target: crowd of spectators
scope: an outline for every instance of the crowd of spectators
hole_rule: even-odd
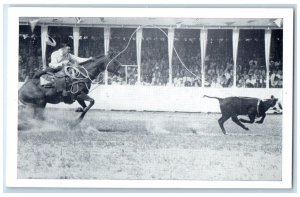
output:
[[[219,38],[213,37],[208,37],[207,47],[204,67],[204,71],[201,70],[201,55],[199,32],[193,33],[189,35],[185,32],[175,31],[175,35],[174,46],[177,52],[173,51],[172,64],[172,84],[169,84],[169,76],[168,39],[159,29],[145,29],[143,33],[141,56],[141,75],[140,80],[142,85],[161,86],[171,85],[181,87],[202,87],[202,72],[204,72],[204,87],[212,87],[216,88],[229,87],[233,87],[234,69],[232,55],[232,41],[230,37]],[[242,38],[239,43],[237,64],[236,71],[236,86],[242,88],[265,88],[267,81],[264,54],[264,47],[259,47],[265,43],[260,40],[249,40]],[[41,51],[40,34],[27,32],[20,34],[19,41],[19,80],[24,81],[26,77],[31,77],[36,71],[42,67],[42,58]],[[137,84],[138,76],[135,34],[126,51],[116,59],[123,65],[123,72],[126,73],[126,77],[122,78],[110,75],[109,73],[108,84],[133,85]],[[82,35],[79,42],[79,56],[84,57],[97,56],[104,53],[104,38],[103,31],[99,33]],[[121,51],[125,48],[134,29],[130,29],[123,32],[123,29],[112,29],[110,44],[110,49],[117,53]],[[282,88],[282,57],[276,58],[272,56],[270,59],[269,87],[273,88]],[[57,35],[52,36],[58,43],[66,39],[66,35],[61,36]],[[47,47],[47,61],[48,63],[52,51],[56,50],[56,48]],[[104,72],[97,77],[96,82],[104,84]],[[72,43],[72,36],[67,36],[70,43]]]
[[[282,68],[282,64],[280,60],[275,60],[274,62],[273,57],[270,61],[270,79],[269,83],[271,88],[282,88],[283,86],[283,77]]]
[[[175,31],[175,35],[174,46],[176,50],[177,54],[173,52],[172,66],[173,66],[172,70],[173,82],[174,86],[197,87],[202,87],[202,79],[200,47],[199,32],[195,30],[190,30],[190,34],[186,31],[182,30],[180,31]]]
[[[30,36],[27,34],[25,34],[19,37],[19,60],[18,58],[19,66],[19,81],[24,81],[27,77],[31,78],[37,70],[41,68],[42,62],[41,50],[39,46],[40,46],[40,42],[39,37],[34,34]]]
[[[167,39],[165,39],[163,34],[158,34],[158,32],[155,33],[157,33],[156,37],[150,37],[150,35],[145,35],[145,37],[143,41],[142,40],[141,62],[141,83],[144,85],[153,85],[158,86],[167,85],[167,84],[169,80],[169,73],[168,52],[168,48]]]
[[[254,34],[257,38],[252,39],[248,36],[249,32],[244,31],[240,32],[242,38],[239,43],[236,74],[237,72],[237,87],[245,88],[243,87],[252,88],[266,88],[266,72],[265,59],[264,44],[264,40],[261,38],[264,37],[264,31],[260,30],[254,30]],[[251,53],[248,53],[250,49]]]
[[[232,34],[231,30],[210,30],[208,33],[207,47],[205,61],[205,67],[204,65],[205,73],[205,80],[204,87],[213,87],[217,88],[228,87],[233,87],[233,70],[232,47]]]

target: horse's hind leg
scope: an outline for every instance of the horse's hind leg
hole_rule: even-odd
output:
[[[45,119],[44,115],[44,111],[46,104],[46,102],[44,101],[40,101],[34,108],[34,118],[41,120],[44,120]]]
[[[44,109],[46,109],[41,107],[38,107],[34,108],[34,116],[36,119],[43,120],[45,119],[44,114]]]

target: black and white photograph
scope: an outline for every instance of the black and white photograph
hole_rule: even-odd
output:
[[[81,8],[63,8],[65,12],[55,12],[58,8],[31,9],[13,8],[9,14],[12,27],[8,31],[10,40],[14,40],[10,54],[12,65],[8,72],[14,75],[12,86],[12,104],[11,121],[7,144],[9,152],[6,168],[10,169],[11,176],[7,177],[7,183],[13,186],[50,187],[129,187],[238,188],[290,188],[292,172],[292,148],[293,28],[293,9],[243,9],[239,10],[221,9],[169,9],[141,8],[120,10],[112,8],[82,8],[83,12],[75,10]]]

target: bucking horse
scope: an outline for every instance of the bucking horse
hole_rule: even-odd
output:
[[[74,126],[80,123],[88,111],[94,104],[95,100],[88,95],[93,80],[102,72],[106,70],[114,75],[121,76],[120,70],[121,64],[117,61],[113,60],[113,54],[109,53],[108,55],[95,58],[91,61],[86,62],[78,66],[66,66],[56,73],[36,74],[32,79],[28,79],[20,89],[18,93],[19,97],[19,101],[25,105],[33,108],[33,117],[37,119],[44,120],[44,116],[43,113],[47,103],[56,104],[63,102],[68,104],[72,104],[76,101],[82,106],[78,108],[75,111],[81,113],[80,115],[73,125]],[[88,107],[85,102],[89,102]]]

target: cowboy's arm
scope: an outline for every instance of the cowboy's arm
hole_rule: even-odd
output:
[[[49,63],[49,67],[54,68],[62,67],[62,66],[68,62],[65,61],[61,61],[60,63],[59,57],[56,53],[52,53],[51,58],[51,62]]]
[[[68,54],[70,55],[70,59],[75,62],[79,64],[93,59],[91,58],[93,57],[85,58],[78,57],[72,54]]]

